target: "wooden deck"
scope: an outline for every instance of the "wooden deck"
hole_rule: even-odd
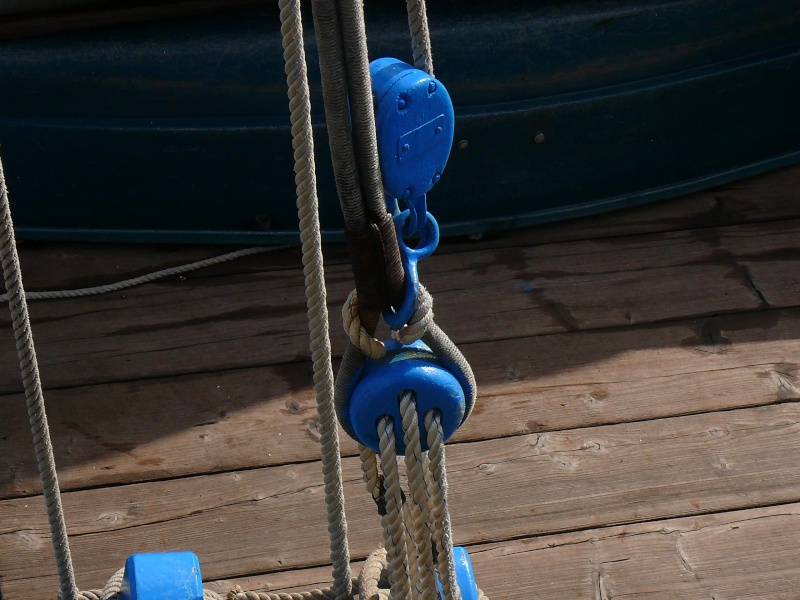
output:
[[[493,600],[734,599],[786,600],[800,597],[800,167],[655,205],[606,216],[472,240],[448,241],[422,267],[423,280],[435,296],[437,320],[470,358],[480,386],[479,404],[448,450],[455,539],[471,551],[479,584]],[[296,249],[258,256],[114,294],[84,299],[34,302],[31,308],[79,586],[100,587],[131,552],[195,549],[209,586],[223,593],[238,582],[246,589],[280,589],[326,585],[330,577],[301,273]],[[2,600],[54,598],[57,584],[8,321],[3,315],[0,384],[0,593]],[[108,282],[213,255],[224,248],[22,243],[21,252],[28,290],[72,288]],[[380,542],[380,522],[360,480],[354,442],[343,446],[352,554],[357,562]],[[338,312],[352,284],[344,247],[331,245],[326,252],[335,354],[344,348]]]

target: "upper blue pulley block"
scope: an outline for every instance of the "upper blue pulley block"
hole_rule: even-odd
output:
[[[423,196],[439,180],[447,162],[454,138],[454,110],[449,94],[440,81],[422,71],[394,58],[382,58],[371,62],[370,69],[375,107],[376,131],[381,170],[385,191],[389,196],[408,201]]]
[[[407,346],[392,340],[386,342],[387,354],[380,360],[368,359],[352,380],[344,413],[349,422],[342,423],[346,430],[353,433],[358,441],[379,453],[380,438],[377,429],[381,417],[388,416],[393,420],[396,450],[400,453],[405,452],[400,405],[402,395],[408,391],[414,392],[421,432],[424,432],[424,416],[431,409],[439,410],[445,440],[449,438],[462,423],[465,413],[465,394],[461,383],[421,340]],[[429,450],[426,435],[421,433],[422,450]]]

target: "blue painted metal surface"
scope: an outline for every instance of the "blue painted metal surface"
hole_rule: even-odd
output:
[[[497,230],[622,208],[722,183],[800,160],[800,8],[796,0],[627,0],[611,3],[545,0],[541,2],[505,1],[489,5],[463,0],[429,6],[436,70],[455,102],[455,145],[436,193],[436,214],[443,235]],[[0,145],[20,235],[30,238],[255,243],[297,240],[291,144],[277,13],[266,9],[180,19],[0,44],[0,88],[15,91],[0,98]],[[308,37],[323,229],[328,239],[340,237],[341,221],[329,159],[313,38]],[[403,5],[371,3],[366,26],[372,54],[408,57],[409,45]],[[270,216],[271,230],[263,230],[264,216]]]
[[[454,558],[457,582],[461,593],[462,600],[478,600],[478,593],[477,586],[470,558],[467,550],[462,547],[454,547]]]
[[[382,178],[386,193],[393,198],[409,201],[422,197],[438,182],[447,162],[453,142],[455,120],[452,102],[444,84],[424,72],[394,58],[380,58],[371,63],[372,90],[375,103],[376,131]],[[417,208],[410,204],[411,211],[409,228],[416,231]]]
[[[198,556],[191,552],[170,552],[168,553],[149,553],[132,555],[126,560],[123,580],[119,600],[203,600],[202,580]]]
[[[418,261],[431,255],[439,244],[439,230],[437,220],[428,212],[424,221],[424,229],[410,232],[419,233],[420,237],[415,247],[409,247],[403,238],[402,234],[405,228],[405,224],[410,218],[411,211],[407,210],[395,216],[395,225],[398,233],[397,237],[405,276],[405,292],[403,304],[396,312],[389,308],[383,312],[384,321],[393,329],[398,330],[407,324],[413,314],[414,306],[420,284],[418,269]]]
[[[465,548],[456,546],[453,549],[456,578],[461,594],[462,600],[478,600],[478,590],[469,554]],[[443,597],[441,582],[437,575],[437,583],[439,591],[439,598]]]
[[[407,391],[414,391],[420,423],[430,409],[439,409],[442,415],[442,425],[445,439],[449,438],[462,422],[465,412],[465,396],[461,383],[433,354],[427,346],[420,341],[405,346],[391,339],[386,342],[387,352],[385,357],[379,360],[368,359],[354,378],[344,412],[349,419],[343,419],[342,427],[357,440],[376,451],[380,451],[377,425],[380,417],[387,415],[393,418],[397,452],[405,452],[405,446],[399,405],[401,396]],[[422,436],[423,452],[428,449],[426,438]]]

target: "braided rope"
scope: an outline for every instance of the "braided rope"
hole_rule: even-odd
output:
[[[307,303],[315,388],[321,430],[322,464],[328,520],[335,595],[340,600],[352,597],[349,549],[348,545],[337,421],[333,400],[334,381],[331,360],[331,355],[316,184],[310,96],[304,47],[300,0],[279,0],[282,39],[287,80],[295,164],[298,211]]]
[[[358,301],[357,290],[352,290],[342,308],[342,316],[344,329],[353,345],[363,354],[372,358],[377,359],[381,358],[385,355],[386,351],[385,345],[381,341],[370,335],[362,325],[358,310]]]
[[[425,0],[406,0],[407,8],[409,29],[412,37],[412,50],[415,67],[424,71],[434,77],[431,49],[431,42]]]

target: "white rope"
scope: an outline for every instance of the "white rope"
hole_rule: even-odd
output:
[[[400,407],[404,436],[406,465],[410,498],[407,502],[410,523],[408,524],[413,545],[415,559],[412,563],[411,570],[415,577],[418,597],[422,600],[433,600],[437,598],[436,583],[429,526],[429,500],[426,486],[423,456],[415,398],[413,392],[407,392],[401,397]]]
[[[363,354],[371,358],[376,359],[382,358],[386,352],[385,344],[368,333],[361,323],[358,308],[358,299],[357,292],[354,288],[349,295],[342,308],[342,315],[343,327],[349,338],[351,343]]]
[[[431,504],[431,527],[437,551],[439,579],[442,585],[444,600],[462,600],[456,577],[453,551],[452,530],[447,500],[448,488],[447,484],[445,450],[439,411],[432,410],[427,412],[424,418],[429,448],[428,456],[430,461],[428,486]]]
[[[406,540],[406,531],[402,515],[403,505],[397,459],[393,420],[389,417],[382,417],[379,422],[381,465],[384,473],[385,485],[386,512],[382,519],[387,555],[390,583],[390,600],[410,600],[409,573]]]
[[[333,400],[334,388],[322,250],[316,184],[311,108],[304,44],[300,0],[280,0],[279,5],[292,130],[295,166],[298,216],[299,216],[314,379],[321,433],[322,465],[327,510],[331,557],[333,565],[333,589],[338,600],[346,600],[352,596],[352,587],[338,431],[338,424]]]
[[[154,281],[161,278],[182,274],[238,259],[243,257],[294,247],[290,245],[268,247],[256,247],[238,250],[195,262],[155,271],[151,273],[114,283],[91,287],[67,290],[26,292],[26,300],[32,300],[62,299],[83,297],[104,294],[119,291]],[[0,300],[8,301],[8,294],[0,295]]]
[[[0,161],[0,261],[2,265],[5,288],[9,291],[6,296],[10,310],[20,369],[22,375],[30,424],[35,448],[35,452],[47,510],[53,548],[59,577],[62,600],[76,600],[78,592],[73,569],[50,434],[45,408],[43,392],[22,279],[3,168]]]

